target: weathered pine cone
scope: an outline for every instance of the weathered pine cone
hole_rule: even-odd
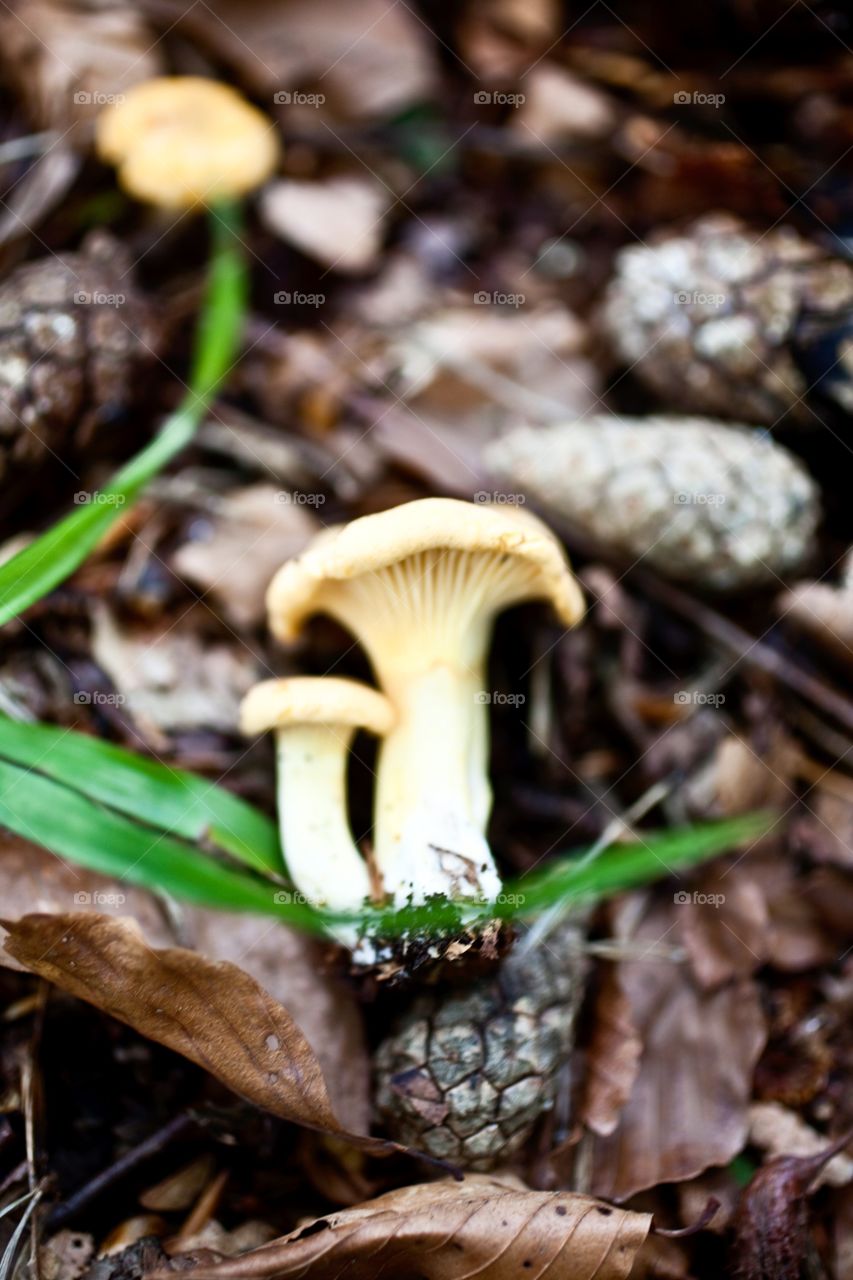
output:
[[[541,428],[518,428],[487,447],[485,462],[498,484],[527,495],[555,519],[570,524],[601,550],[632,563],[642,560],[664,575],[713,590],[734,590],[786,577],[808,561],[820,512],[817,486],[797,457],[759,431],[706,419],[657,416],[633,419],[603,415]]]
[[[527,952],[517,946],[495,975],[464,988],[434,989],[418,997],[392,1027],[376,1054],[376,1104],[388,1131],[395,1139],[466,1168],[483,1172],[508,1159],[524,1145],[541,1115],[555,1104],[560,1068],[567,1063],[573,1044],[576,1015],[582,999],[587,966],[581,925],[564,923],[552,938]]]
[[[682,232],[670,234],[656,242],[624,248],[617,257],[616,272],[607,289],[601,315],[604,333],[622,362],[669,407],[774,425],[785,415],[798,422],[814,422],[809,394],[830,395],[848,411],[853,405],[853,265],[830,256],[787,226],[764,231],[748,227],[731,215],[718,214],[704,217]]]
[[[55,455],[65,459],[95,425],[109,420],[129,405],[143,367],[153,363],[156,333],[152,307],[135,291],[129,274],[130,262],[116,241],[102,232],[91,235],[81,251],[60,257],[49,256],[17,268],[0,287],[0,476],[6,485],[14,475],[16,483]]]

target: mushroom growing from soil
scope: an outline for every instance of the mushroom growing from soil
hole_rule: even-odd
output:
[[[209,78],[197,76],[155,77],[130,88],[121,100],[103,109],[96,123],[96,141],[99,158],[116,166],[122,187],[134,197],[165,208],[180,209],[243,195],[262,184],[276,168],[279,150],[274,123],[229,86]]]
[[[249,737],[274,729],[277,743],[278,809],[281,838],[286,865],[296,887],[313,906],[355,913],[372,895],[370,872],[352,837],[347,814],[346,772],[350,745],[357,728],[379,735],[388,734],[396,718],[391,704],[381,693],[353,680],[330,677],[293,677],[266,680],[254,686],[241,702],[240,730]],[[340,941],[351,947],[355,941],[352,930],[344,928],[333,931]]]
[[[560,544],[541,521],[515,506],[477,505],[453,499],[433,498],[419,500],[322,532],[300,557],[286,563],[273,578],[267,598],[271,630],[281,641],[293,641],[308,615],[323,612],[337,619],[364,645],[380,685],[395,708],[398,721],[379,747],[373,855],[386,894],[395,906],[422,904],[437,895],[486,903],[496,900],[502,886],[485,834],[491,803],[488,767],[487,655],[494,616],[505,608],[528,600],[549,600],[563,624],[573,626],[583,614],[583,599]]]

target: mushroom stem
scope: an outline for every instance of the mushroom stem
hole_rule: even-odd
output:
[[[489,732],[481,672],[438,662],[420,672],[385,686],[398,711],[398,723],[383,741],[378,762],[374,857],[386,891],[398,906],[422,903],[435,894],[490,901],[497,897],[502,886],[484,833],[492,801],[484,757]]]
[[[354,730],[349,727],[321,724],[301,724],[293,727],[283,727],[276,730],[277,748],[280,834],[287,867],[296,886],[312,905],[337,910],[359,910],[371,893],[369,871],[353,840],[347,820],[346,773],[348,751]]]

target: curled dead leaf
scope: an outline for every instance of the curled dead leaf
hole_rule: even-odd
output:
[[[137,886],[67,862],[39,846],[8,833],[0,836],[0,895],[6,920],[15,920],[32,912],[60,914],[71,909],[134,919],[150,946],[182,945],[204,954],[213,961],[230,961],[259,983],[271,997],[286,1006],[318,1057],[335,1111],[348,1130],[367,1131],[370,1113],[369,1059],[360,1011],[347,990],[323,972],[319,957],[320,943],[271,920],[260,926],[257,917],[187,905],[166,912],[155,894]],[[18,969],[23,967],[10,955],[0,949],[0,966]]]
[[[598,989],[594,1009],[592,1033],[587,1055],[584,1093],[579,1118],[592,1130],[602,1136],[610,1135],[616,1127],[621,1110],[629,1096],[637,1073],[642,1044],[632,1020],[629,1001],[619,982],[613,966],[607,965]]]
[[[416,1275],[423,1280],[446,1280],[463,1275],[485,1280],[507,1280],[511,1277],[557,1275],[566,1280],[622,1280],[630,1274],[636,1253],[650,1231],[651,1215],[618,1209],[586,1196],[565,1192],[545,1192],[520,1189],[490,1177],[470,1175],[461,1183],[446,1180],[400,1188],[365,1203],[319,1219],[240,1258],[189,1268],[191,1280],[268,1280],[295,1275],[313,1280],[328,1280],[346,1274],[348,1280],[374,1280],[379,1275]],[[148,1280],[170,1280],[171,1272],[159,1271]]]
[[[31,914],[3,924],[9,934],[4,947],[21,965],[200,1065],[242,1097],[290,1122],[343,1137],[372,1152],[400,1149],[396,1144],[347,1131],[334,1112],[319,1060],[291,1015],[244,971],[228,961],[215,962],[184,948],[151,949],[134,922],[92,914],[67,913],[59,915]]]
[[[732,1264],[734,1274],[742,1280],[799,1280],[804,1274],[819,1274],[809,1264],[815,1254],[810,1235],[810,1219],[808,1198],[818,1176],[830,1160],[850,1143],[853,1134],[848,1133],[817,1154],[808,1157],[788,1156],[774,1159],[758,1171],[744,1191],[733,1222]]]

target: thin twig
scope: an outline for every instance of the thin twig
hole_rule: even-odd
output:
[[[676,778],[672,775],[653,784],[624,812],[613,817],[591,847],[576,863],[577,871],[587,867],[624,834],[626,827],[631,827],[667,796],[675,784]],[[572,902],[561,901],[554,904],[535,921],[519,945],[521,952],[526,953],[537,946],[541,945],[572,907]]]
[[[833,689],[816,676],[802,670],[784,656],[703,602],[644,570],[635,570],[632,577],[651,596],[661,601],[674,612],[685,618],[735,655],[735,665],[743,664],[758,668],[787,686],[835,720],[853,732],[853,704],[838,691]]]
[[[196,1123],[195,1116],[184,1111],[92,1179],[53,1211],[48,1220],[47,1227],[52,1233],[62,1228],[93,1201],[116,1182],[190,1130]]]

